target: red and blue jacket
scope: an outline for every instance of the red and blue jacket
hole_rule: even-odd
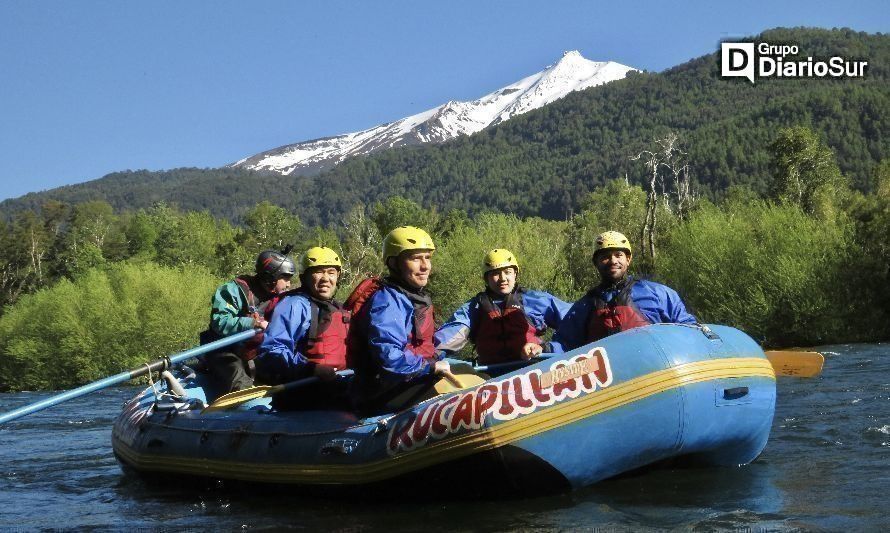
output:
[[[360,326],[364,342],[360,354],[350,354],[360,359],[356,366],[356,372],[377,375],[384,381],[407,382],[433,373],[435,362],[443,357],[434,350],[433,335],[435,331],[434,310],[428,295],[423,291],[409,291],[386,280],[365,304],[356,321]]]
[[[682,300],[676,291],[662,284],[646,280],[639,280],[629,277],[613,287],[595,287],[575,303],[564,318],[551,343],[551,347],[554,352],[566,352],[618,332],[649,324],[666,323],[698,324],[696,318],[688,312]]]
[[[256,361],[258,373],[271,382],[282,383],[312,375],[315,365],[322,364],[341,370],[347,367],[347,340],[350,318],[349,313],[335,300],[324,301],[315,299],[298,290],[287,294],[277,303],[270,319]]]
[[[517,288],[507,299],[502,296],[493,297],[488,293],[480,293],[462,305],[435,334],[435,347],[449,356],[459,351],[470,341],[474,342],[480,365],[522,359],[521,350],[527,342],[542,344],[540,337],[548,327],[557,329],[570,308],[570,304],[546,292]]]

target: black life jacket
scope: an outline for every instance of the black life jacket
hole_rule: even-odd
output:
[[[638,280],[632,278],[619,283],[619,291],[610,302],[606,302],[602,296],[604,289],[601,285],[592,289],[584,297],[592,299],[593,305],[587,321],[586,336],[586,343],[597,341],[607,336],[634,328],[652,324],[633,302],[631,295],[632,288]]]
[[[474,342],[480,364],[491,364],[524,359],[522,349],[526,343],[542,344],[542,340],[538,336],[539,332],[524,311],[523,289],[518,288],[505,297],[503,309],[493,301],[488,292],[481,292],[475,297],[479,304],[479,312],[474,330],[470,332],[470,339]]]

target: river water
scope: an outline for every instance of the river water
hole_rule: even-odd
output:
[[[876,531],[890,528],[890,344],[820,346],[827,359],[823,376],[813,379],[781,378],[778,385],[777,411],[768,445],[758,461],[740,468],[654,469],[570,493],[509,500],[469,501],[455,496],[460,487],[434,488],[438,496],[415,502],[357,502],[289,495],[285,489],[252,488],[235,491],[220,486],[190,487],[171,479],[168,486],[150,485],[122,473],[112,454],[109,429],[123,402],[139,390],[131,387],[109,389],[0,426],[0,530],[70,529],[93,530],[208,530],[283,529],[359,531],[386,529],[511,531],[515,530],[688,531],[736,530],[765,531]],[[46,393],[0,394],[0,413],[47,397]]]

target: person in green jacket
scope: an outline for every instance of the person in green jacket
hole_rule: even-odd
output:
[[[254,275],[242,275],[220,286],[212,297],[209,329],[200,335],[203,344],[254,328],[265,330],[278,295],[289,289],[290,281],[296,270],[294,261],[284,253],[268,250],[260,253],[256,262]],[[264,336],[261,331],[250,340],[206,354],[204,360],[212,378],[221,393],[236,391],[253,386],[255,375],[253,360],[257,354],[257,350]]]

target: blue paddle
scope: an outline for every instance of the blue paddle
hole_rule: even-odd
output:
[[[27,405],[13,411],[0,415],[0,424],[11,421],[24,416],[81,396],[145,375],[150,372],[161,371],[168,368],[172,365],[204,353],[211,352],[219,348],[252,338],[259,330],[251,329],[180,353],[173,356],[166,357],[144,365],[59,394],[33,404]]]

